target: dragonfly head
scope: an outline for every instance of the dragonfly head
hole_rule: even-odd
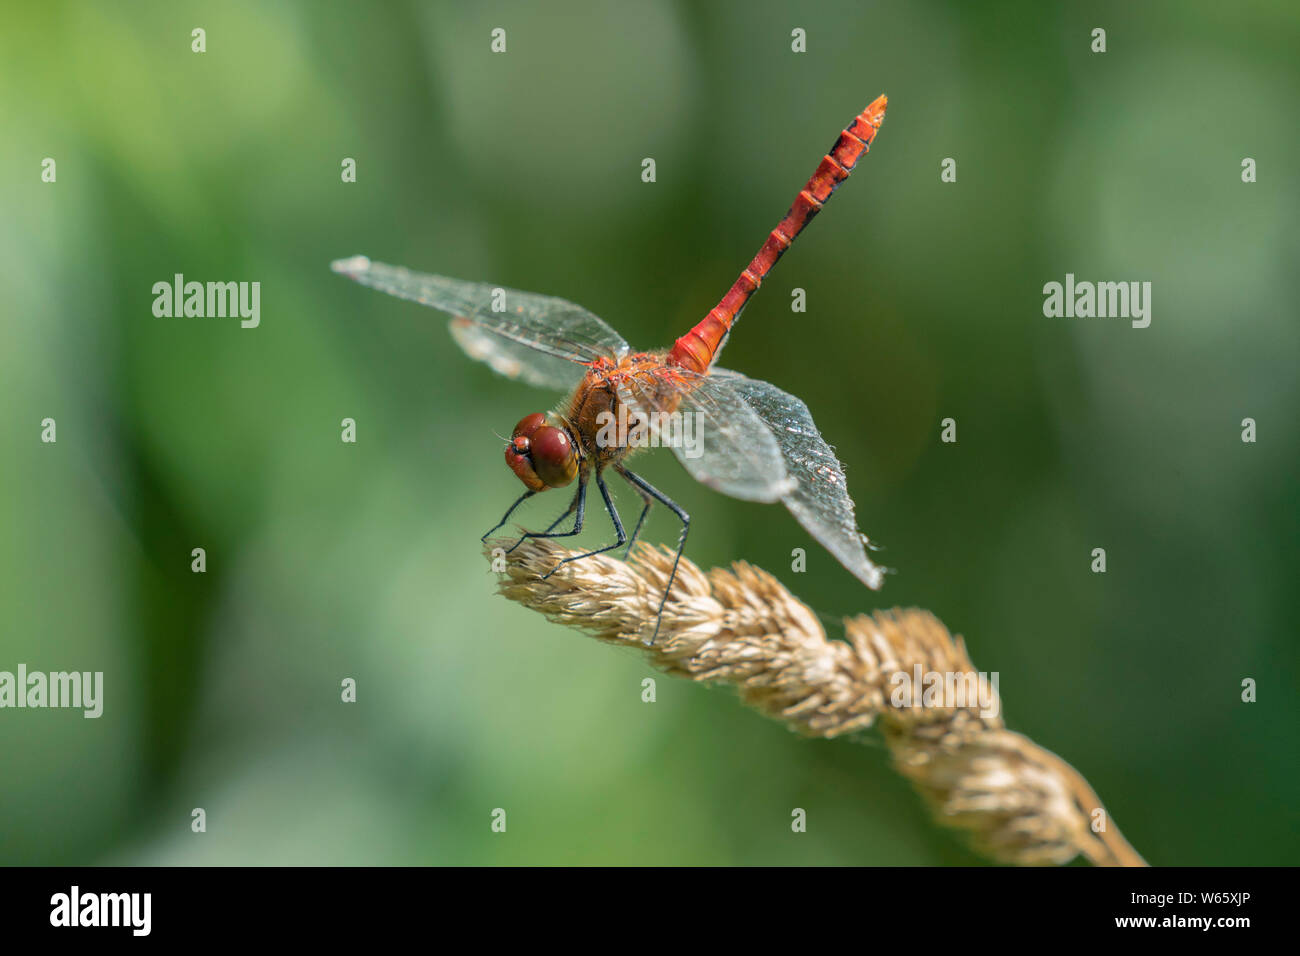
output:
[[[543,413],[533,413],[520,420],[513,430],[511,441],[505,448],[505,462],[530,491],[538,492],[567,485],[576,477],[578,469],[578,456],[573,441],[565,428],[550,422]]]

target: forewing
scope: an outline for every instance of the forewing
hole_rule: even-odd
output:
[[[878,589],[883,582],[883,569],[871,562],[865,551],[865,537],[858,531],[854,505],[847,491],[844,469],[831,448],[822,438],[804,402],[768,383],[716,368],[711,375],[743,395],[754,412],[765,422],[781,448],[787,471],[796,485],[782,500],[801,525],[851,572],[872,589]]]
[[[371,288],[447,312],[463,323],[464,333],[452,330],[458,341],[472,357],[486,361],[504,374],[517,367],[519,377],[525,377],[522,368],[527,365],[529,351],[575,363],[587,363],[603,358],[617,361],[630,350],[627,342],[597,316],[577,305],[558,298],[411,271],[359,256],[331,263],[332,270]],[[509,344],[488,348],[488,336]],[[550,367],[540,374],[550,384]]]
[[[670,424],[657,429],[661,441],[670,445],[683,466],[696,480],[727,495],[744,500],[771,502],[780,500],[795,487],[786,472],[783,456],[774,436],[732,382],[675,368],[661,367],[642,372],[625,379],[619,389],[620,400],[635,410],[652,416],[653,424],[666,421],[655,417],[656,413],[668,413]],[[665,429],[676,429],[675,436]]]
[[[453,337],[467,355],[488,365],[499,374],[537,386],[569,391],[578,384],[587,371],[585,366],[532,348],[488,331],[468,319],[458,317],[450,320],[449,329]]]

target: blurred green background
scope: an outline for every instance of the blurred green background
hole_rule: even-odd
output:
[[[696,516],[689,556],[705,567],[744,558],[771,570],[829,617],[897,604],[926,606],[967,639],[977,667],[999,672],[1008,724],[1063,756],[1087,776],[1130,841],[1154,864],[1283,864],[1297,861],[1297,308],[1300,6],[1280,2],[1239,4],[843,3],[592,4],[52,3],[9,7],[0,41],[1,449],[0,668],[104,670],[106,712],[0,710],[0,863],[423,863],[968,864],[980,859],[935,826],[876,741],[806,742],[741,707],[731,693],[661,678],[656,705],[640,702],[641,658],[595,645],[497,597],[477,541],[519,491],[494,434],[560,398],[501,378],[459,354],[439,314],[353,286],[328,272],[329,260],[357,253],[431,272],[564,296],[595,310],[639,347],[665,347],[716,303],[842,128],[880,91],[891,103],[877,146],[748,307],[724,363],[802,396],[846,464],[861,523],[897,574],[871,594],[814,545],[782,508],[729,501],[692,482],[666,451],[639,468]],[[1044,318],[1042,286],[1065,277],[1153,282],[1153,323]],[[261,282],[261,321],[154,318],[151,286],[180,272],[188,279]],[[564,502],[541,497],[523,519],[544,524]],[[674,540],[676,522],[657,513],[650,539]],[[208,573],[190,573],[191,548],[207,548]],[[958,420],[957,444],[939,442],[940,419]],[[342,678],[358,680],[358,703],[339,703]],[[808,833],[790,833],[791,808],[808,810]],[[789,572],[794,547],[809,548],[808,572]],[[342,418],[357,419],[358,444],[340,443]],[[790,313],[792,288],[807,289],[808,313]],[[1090,573],[1092,548],[1107,549],[1108,573]],[[39,442],[44,417],[57,419],[58,444]],[[191,808],[206,808],[208,833],[190,832]],[[507,30],[507,53],[489,53],[492,28]],[[1259,681],[1259,702],[1240,703],[1245,677]],[[1242,158],[1258,161],[1258,183],[1241,183]],[[57,159],[57,183],[40,182],[42,158]],[[357,183],[340,182],[342,158],[357,159]],[[1242,418],[1258,421],[1258,443],[1240,441]],[[792,28],[807,30],[808,53],[791,53]],[[958,160],[957,183],[939,181],[944,157]],[[1096,26],[1107,29],[1108,53],[1089,52]],[[640,181],[642,158],[656,158],[657,183]],[[495,807],[508,811],[506,835],[488,827]],[[192,28],[206,29],[207,53],[191,53]]]

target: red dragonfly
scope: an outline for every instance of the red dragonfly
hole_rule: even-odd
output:
[[[869,105],[839,137],[752,261],[714,308],[666,352],[635,352],[615,330],[591,312],[563,299],[409,271],[360,256],[332,262],[332,270],[365,285],[451,314],[450,332],[467,354],[506,376],[536,385],[572,391],[568,401],[551,414],[533,413],[519,420],[505,449],[505,461],[527,489],[483,540],[502,526],[521,503],[540,492],[578,482],[568,509],[543,532],[525,532],[510,550],[528,539],[576,536],[583,529],[588,482],[593,476],[618,539],[614,544],[564,559],[558,566],[627,545],[629,555],[653,503],[663,503],[682,523],[676,556],[658,612],[661,620],[690,527],[690,516],[670,498],[624,465],[627,455],[646,444],[669,444],[687,471],[703,484],[740,500],[783,503],[803,527],[868,587],[879,589],[884,572],[866,556],[867,537],[859,533],[842,466],[817,429],[804,402],[774,386],[714,365],[740,312],[772,267],[868,150],[884,118],[887,101],[883,94]],[[629,482],[644,504],[629,538],[603,478],[609,468]],[[571,530],[553,531],[570,514],[575,515]]]

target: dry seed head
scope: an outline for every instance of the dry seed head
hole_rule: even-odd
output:
[[[898,674],[976,675],[964,644],[930,613],[917,609],[882,611],[845,620],[847,641],[829,641],[816,616],[770,574],[742,562],[706,573],[683,557],[654,644],[646,647],[673,562],[672,551],[640,544],[629,564],[603,554],[571,562],[543,580],[563,558],[579,555],[545,539],[528,539],[511,554],[498,588],[508,598],[603,641],[638,648],[665,672],[698,681],[736,685],[742,701],[805,735],[828,738],[866,729],[878,720],[896,769],[922,794],[941,824],[965,831],[976,848],[994,860],[1021,865],[1062,864],[1081,854],[1097,865],[1146,865],[1109,820],[1099,833],[1092,828],[1101,803],[1079,773],[1055,755],[1005,728],[995,690],[991,706],[895,706],[891,692]]]

